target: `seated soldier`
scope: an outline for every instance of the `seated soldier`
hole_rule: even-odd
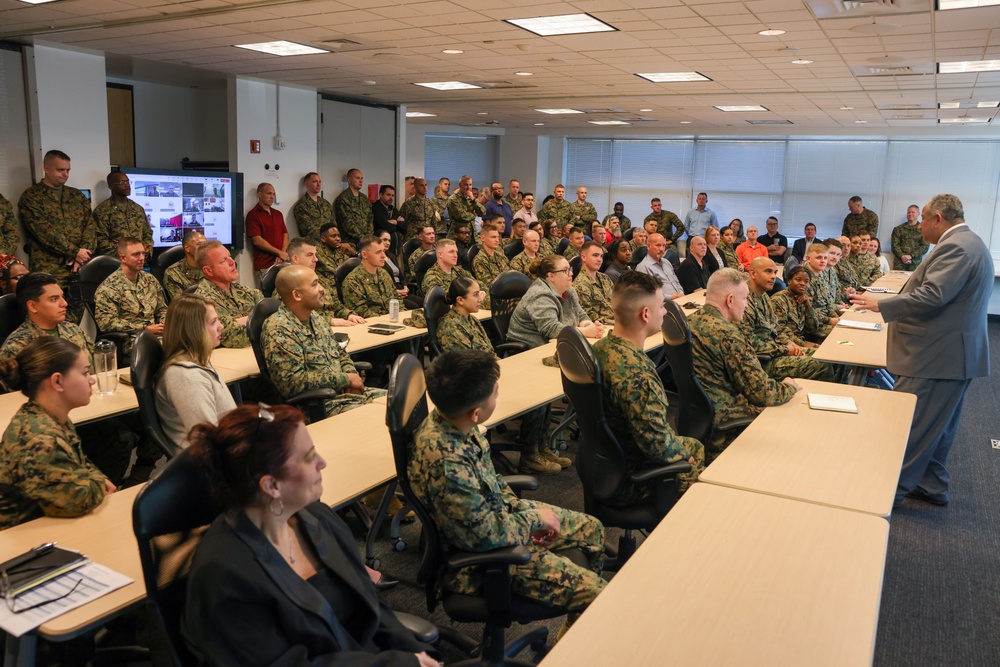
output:
[[[330,222],[323,224],[320,228],[320,244],[317,248],[317,265],[315,269],[317,273],[325,283],[331,285],[335,284],[335,270],[343,263],[357,254],[350,244],[342,243],[340,232],[335,223]]]
[[[769,294],[777,277],[777,269],[774,261],[769,258],[755,258],[749,265],[749,293],[747,307],[739,326],[756,354],[769,356],[770,360],[761,362],[762,367],[773,380],[788,377],[813,379],[829,381],[833,378],[832,369],[826,364],[811,358],[811,350],[807,350],[793,341],[791,336],[780,326]]]
[[[490,300],[489,291],[492,284],[500,274],[510,269],[510,264],[505,254],[500,248],[500,228],[494,222],[488,222],[483,225],[481,236],[482,247],[480,251],[475,257],[473,263],[473,273],[486,294],[482,304],[483,308],[490,309]]]
[[[613,284],[611,279],[600,270],[604,260],[604,248],[596,241],[589,241],[582,246],[581,253],[581,270],[573,281],[573,286],[576,291],[582,308],[593,322],[599,322],[607,324],[616,321],[612,308],[611,299]]]
[[[833,294],[840,310],[846,309],[855,290],[849,285],[845,286],[841,278],[840,271],[842,261],[842,243],[837,239],[830,238],[823,241],[828,250],[827,268],[822,275],[828,285],[827,289]]]
[[[143,271],[146,257],[145,247],[140,239],[131,236],[118,240],[118,253],[121,266],[100,284],[95,293],[95,318],[97,325],[102,332],[122,332],[130,335],[123,347],[124,354],[130,355],[136,335],[145,330],[157,335],[162,335],[167,307],[161,285],[152,274]]]
[[[785,276],[787,288],[771,296],[771,302],[778,324],[779,331],[791,341],[803,348],[817,348],[818,344],[812,340],[819,339],[819,324],[809,298],[808,291],[810,276],[804,266],[795,266]]]
[[[421,245],[411,252],[407,258],[408,276],[415,277],[416,273],[416,261],[424,254],[434,248],[436,240],[436,232],[433,226],[427,225],[418,231],[416,236],[420,241]]]
[[[556,640],[606,586],[600,575],[604,548],[604,528],[598,520],[579,512],[567,510],[538,501],[518,498],[494,469],[490,456],[490,447],[477,426],[490,418],[496,407],[500,369],[492,354],[477,350],[454,349],[438,356],[426,373],[427,392],[435,408],[415,432],[408,469],[413,491],[434,519],[446,549],[482,552],[510,546],[525,546],[532,552],[530,562],[512,569],[512,592],[566,610],[569,615]],[[473,594],[479,590],[480,578],[472,569],[446,572],[441,585],[455,592]],[[578,548],[588,556],[589,569],[578,566],[554,551],[567,548]]]
[[[523,240],[524,250],[513,258],[510,263],[510,268],[533,278],[530,269],[531,264],[537,259],[541,257],[540,252],[540,238],[538,232],[534,230],[527,230],[524,235]]]
[[[459,266],[459,258],[457,245],[453,239],[444,238],[437,241],[435,245],[436,261],[425,274],[421,286],[421,291],[425,294],[434,286],[441,287],[446,293],[455,277],[470,276],[470,274]]]
[[[835,239],[827,239],[822,242],[830,248],[833,240],[837,241],[841,250],[841,256],[835,267],[838,276],[838,280],[841,294],[850,295],[856,292],[859,287],[858,279],[852,263],[850,260],[851,252],[851,242],[849,238],[844,235]]]
[[[667,421],[667,398],[655,365],[643,350],[646,338],[659,333],[666,311],[658,280],[647,274],[628,272],[621,276],[613,291],[614,327],[611,333],[592,346],[601,371],[604,406],[609,427],[616,436],[629,463],[630,471],[659,464],[668,464],[686,460],[692,464],[692,472],[681,477],[683,490],[697,479],[705,463],[704,446],[696,439],[677,435]],[[650,496],[649,485],[627,482],[615,502],[622,506],[635,504]]]
[[[864,231],[859,237],[859,252],[856,256],[856,260],[855,269],[858,275],[859,281],[864,288],[879,279],[882,275],[881,267],[877,256],[875,256],[871,235]]]
[[[184,258],[176,262],[166,269],[163,278],[163,286],[170,298],[174,299],[190,286],[195,285],[204,277],[196,259],[197,248],[207,240],[201,232],[190,230],[183,237]]]
[[[401,294],[396,288],[388,271],[383,270],[385,262],[385,252],[384,245],[378,237],[369,235],[360,240],[361,263],[347,275],[341,287],[345,306],[351,311],[364,318],[369,318],[388,314],[390,300],[401,299]]]
[[[822,275],[827,266],[828,249],[824,244],[814,243],[807,249],[806,261],[804,265],[809,275],[809,297],[820,326],[819,336],[825,338],[839,321],[840,312],[836,303],[836,295],[829,292],[828,283]]]
[[[204,298],[214,305],[220,321],[223,325],[221,347],[233,348],[248,347],[250,344],[246,328],[249,311],[264,297],[260,290],[240,284],[238,269],[227,248],[220,241],[210,240],[201,245],[196,254],[197,260],[202,269],[204,278],[198,285],[195,293]]]
[[[329,417],[370,402],[385,394],[385,390],[366,388],[349,356],[336,341],[328,323],[318,312],[322,308],[324,288],[314,270],[303,266],[287,266],[279,272],[275,286],[283,303],[278,310],[264,321],[261,336],[262,348],[271,378],[284,399],[308,390],[328,388],[341,392],[336,398],[325,400],[325,416]]]
[[[567,232],[569,242],[562,254],[568,260],[579,255],[585,240],[585,235],[581,229],[575,227],[571,227]]]
[[[706,303],[702,309],[690,316],[693,364],[696,376],[715,408],[714,425],[744,416],[757,416],[765,407],[786,404],[800,387],[792,378],[785,378],[780,382],[771,379],[762,368],[753,349],[739,328],[747,304],[748,288],[746,275],[735,269],[723,268],[712,274],[706,290]],[[706,443],[706,464],[710,462],[724,450],[732,439],[718,432],[710,443]]]
[[[18,282],[16,293],[18,302],[25,315],[25,321],[7,337],[0,349],[0,360],[14,359],[32,340],[41,336],[52,335],[69,341],[86,351],[92,364],[93,352],[93,343],[78,325],[66,320],[67,304],[57,278],[47,273],[39,272],[31,272],[22,277]]]
[[[329,319],[332,326],[337,327],[352,326],[365,323],[365,319],[350,311],[340,299],[334,282],[328,282],[316,272],[324,289],[323,304],[320,310],[321,315]],[[317,248],[309,239],[302,237],[296,237],[290,241],[286,250],[291,264],[309,268],[315,271],[318,263]]]

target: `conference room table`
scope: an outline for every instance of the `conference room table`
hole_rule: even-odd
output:
[[[633,667],[659,667],[663,665],[705,665],[845,667],[870,665],[873,659],[889,523],[871,515],[703,483],[692,486],[578,620],[540,663],[541,667],[571,667],[611,663]]]
[[[916,401],[912,394],[811,380],[797,379],[802,388],[786,405],[766,408],[700,475],[702,482],[885,517],[890,516]],[[810,409],[808,402],[808,393],[853,397],[858,409],[857,414]]]

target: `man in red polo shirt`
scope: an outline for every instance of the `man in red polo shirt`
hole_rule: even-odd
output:
[[[246,233],[253,245],[253,265],[258,286],[264,273],[277,261],[287,261],[286,251],[289,241],[289,237],[282,213],[272,207],[276,197],[274,187],[268,183],[261,183],[257,188],[258,203],[246,215]]]

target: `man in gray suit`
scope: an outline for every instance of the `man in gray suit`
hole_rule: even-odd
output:
[[[925,241],[937,245],[914,272],[899,294],[879,300],[869,294],[852,297],[853,303],[881,313],[888,324],[887,369],[898,377],[894,390],[915,394],[917,402],[893,508],[901,507],[904,496],[937,505],[947,505],[949,478],[946,462],[959,422],[965,393],[972,378],[989,376],[989,350],[987,328],[987,309],[994,278],[993,262],[985,243],[965,223],[962,204],[956,196],[944,194],[934,197],[924,208],[920,230]]]

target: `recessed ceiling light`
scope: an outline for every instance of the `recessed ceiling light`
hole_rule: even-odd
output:
[[[982,101],[977,103],[977,108],[996,108],[1000,107],[1000,101]],[[1000,0],[997,1],[1000,2]]]
[[[981,7],[1000,5],[1000,0],[937,0],[937,9],[942,11],[946,10]]]
[[[526,77],[529,76],[533,76],[532,72],[521,71],[519,72],[515,72],[516,77],[517,76],[522,76]]]
[[[722,106],[716,105],[714,108],[724,112],[747,112],[770,111],[766,108],[759,105],[740,105]]]
[[[844,106],[839,108],[841,110],[854,110],[854,107],[852,106]]]
[[[757,34],[763,36],[779,36],[785,34],[786,31],[778,29],[766,29],[758,32]]]
[[[869,122],[866,120],[855,120],[854,123],[857,124],[866,124]]]
[[[377,85],[377,82],[373,80],[363,80],[360,82],[362,85],[366,85],[370,86],[373,85]]]
[[[477,115],[479,115],[483,116],[488,115],[488,112],[477,112]]]
[[[650,73],[636,73],[636,76],[655,83],[680,82],[707,81],[712,80],[697,72],[691,72],[672,72]]]
[[[407,118],[435,117],[436,117],[436,114],[422,112],[416,111],[409,111],[405,114]]]
[[[450,55],[454,55],[463,54],[464,52],[463,50],[455,49],[446,49],[442,51],[442,53]]]
[[[946,102],[944,103],[939,103],[938,108],[943,109],[956,109],[960,108],[960,102]]]
[[[482,86],[456,81],[444,81],[442,82],[435,82],[415,83],[414,85],[430,88],[443,91],[455,90],[478,89]]]
[[[592,120],[587,123],[603,126],[631,125],[629,123],[624,121],[616,120]]]
[[[57,0],[19,0],[22,2],[26,2],[24,3],[35,5],[39,4],[43,4],[56,1]]]
[[[288,41],[281,40],[272,42],[234,45],[236,47],[283,57],[288,56],[329,53],[329,51]]]
[[[517,19],[508,19],[507,22],[541,36],[549,36],[618,31],[614,27],[587,14],[569,14],[564,15]]]
[[[540,123],[534,123],[535,126],[543,126],[546,124],[544,123],[538,122]]]
[[[654,110],[650,108],[643,108],[638,110],[640,111],[638,112],[651,112]]]
[[[680,124],[691,124],[691,121],[680,121]]]
[[[807,59],[803,59],[799,58],[801,59],[796,59],[791,61],[790,60],[791,64],[802,65],[807,65],[812,64],[815,62],[812,60]]]
[[[938,62],[938,73],[966,73],[979,72],[1000,71],[1000,60],[980,60],[978,61],[961,61],[944,63]]]
[[[585,112],[578,110],[574,109],[562,108],[551,108],[547,109],[541,108],[543,109],[534,109],[539,112],[553,115],[566,114],[579,114]]]
[[[945,118],[937,120],[939,124],[950,124],[973,123],[989,123],[991,118],[985,117],[962,117],[960,118]]]

